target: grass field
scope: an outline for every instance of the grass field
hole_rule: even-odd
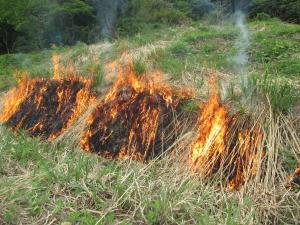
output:
[[[292,190],[286,187],[289,176],[299,164],[300,150],[300,26],[286,23],[274,19],[265,21],[253,21],[248,24],[251,35],[251,46],[248,51],[249,59],[247,86],[241,86],[239,77],[229,59],[236,53],[235,42],[239,32],[228,23],[214,25],[204,22],[175,27],[161,27],[127,38],[123,37],[110,43],[100,43],[90,46],[80,43],[73,47],[57,47],[39,52],[23,54],[0,55],[0,91],[3,93],[16,84],[16,78],[26,71],[32,77],[52,77],[51,55],[55,52],[59,54],[63,65],[73,62],[81,74],[95,78],[94,87],[101,97],[111,84],[105,65],[109,62],[120,58],[121,53],[125,52],[132,57],[135,70],[138,74],[158,69],[164,72],[170,83],[194,88],[197,100],[204,101],[211,92],[206,82],[210,73],[216,74],[221,87],[222,99],[232,106],[232,110],[250,114],[264,126],[264,148],[269,152],[257,176],[238,191],[230,191],[218,177],[207,180],[192,174],[185,159],[189,145],[195,137],[196,127],[188,127],[171,154],[161,159],[153,160],[145,164],[128,159],[119,161],[113,161],[86,154],[77,146],[76,139],[66,137],[53,142],[44,142],[36,138],[32,138],[22,131],[15,133],[4,125],[0,125],[0,224],[191,224],[297,224],[300,220],[300,201],[299,188]],[[187,107],[187,113],[198,113],[198,105],[194,103]]]

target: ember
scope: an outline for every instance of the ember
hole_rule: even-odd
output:
[[[152,76],[150,81],[143,77],[137,77],[133,70],[131,64],[124,67],[119,65],[119,77],[112,89],[94,111],[88,120],[89,127],[87,131],[84,135],[81,142],[83,148],[88,152],[92,152],[111,159],[116,158],[121,158],[128,156],[143,161],[159,155],[165,151],[167,147],[173,144],[178,123],[175,114],[179,112],[182,101],[187,98],[188,94],[183,91],[176,92],[170,87],[162,84],[159,73]]]
[[[289,183],[289,187],[293,188],[296,187],[300,188],[300,167],[298,167],[295,171],[293,175],[293,177],[292,175]]]
[[[32,79],[25,77],[19,81],[18,87],[13,89],[9,92],[8,97],[4,105],[4,110],[0,116],[0,121],[4,122],[15,130],[19,129],[23,129],[33,136],[40,136],[44,139],[53,139],[60,135],[64,130],[70,126],[73,122],[81,113],[92,98],[91,89],[91,80],[78,76],[74,76],[74,71],[65,78],[59,78],[58,56],[53,56],[54,68],[54,79],[44,79],[40,78]]]
[[[192,168],[195,172],[199,173],[204,177],[212,176],[220,171],[226,180],[227,184],[230,189],[236,189],[245,182],[246,178],[255,175],[259,161],[259,150],[262,140],[262,132],[259,127],[255,126],[251,129],[250,128],[249,119],[242,120],[239,114],[232,116],[229,115],[228,110],[222,103],[218,94],[214,94],[203,107],[203,111],[198,121],[198,136],[192,147],[192,151],[190,157]]]

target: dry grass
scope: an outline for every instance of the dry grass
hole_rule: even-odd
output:
[[[19,214],[15,224],[58,224],[64,221],[72,221],[68,215],[77,213],[83,217],[87,224],[209,224],[296,224],[300,221],[299,202],[299,192],[286,188],[288,173],[283,167],[283,162],[280,156],[280,150],[288,147],[295,157],[299,157],[300,153],[299,135],[291,119],[284,115],[275,116],[267,108],[259,111],[253,120],[263,124],[265,128],[264,141],[267,154],[261,162],[259,170],[255,178],[249,179],[239,191],[229,191],[217,176],[212,179],[203,179],[196,174],[192,173],[187,160],[191,145],[195,137],[195,127],[187,122],[185,130],[171,148],[172,152],[161,159],[157,159],[145,164],[126,159],[115,163],[92,155],[83,157],[80,149],[73,147],[85,125],[86,117],[93,108],[92,105],[76,124],[64,134],[57,141],[61,143],[67,141],[66,147],[51,146],[42,153],[44,160],[54,161],[50,170],[33,170],[34,165],[30,164],[24,167],[9,154],[5,152],[5,170],[0,179],[0,222],[6,224],[5,218],[12,206],[16,206]],[[35,207],[39,208],[39,213],[32,215],[32,206],[25,201],[23,196],[16,195],[21,190],[38,198],[43,193],[49,193],[49,199]],[[1,127],[1,137],[7,131]],[[58,198],[62,205],[58,211]],[[73,170],[78,170],[78,176],[73,174]],[[92,219],[88,222],[86,215],[90,215]],[[52,176],[59,177],[51,181]],[[40,145],[37,149],[44,147]]]
[[[4,106],[4,101],[6,93],[0,93],[0,108],[2,109]]]
[[[228,96],[227,91],[230,82],[236,81],[238,79],[237,75],[226,73],[213,69],[212,69],[198,65],[191,71],[185,71],[184,75],[182,76],[180,80],[174,82],[179,86],[183,86],[191,88],[195,92],[195,96],[199,99],[202,100],[209,96],[213,91],[214,86],[218,86],[220,90],[220,95],[221,93],[223,99]],[[240,92],[240,89],[235,91]]]
[[[145,45],[137,48],[132,49],[127,52],[128,56],[129,54],[133,60],[141,59],[145,59],[151,54],[157,50],[159,49],[163,49],[168,47],[172,42],[171,40],[169,41],[159,41],[154,43],[148,44]]]
[[[64,222],[71,222],[75,224],[254,224],[299,224],[300,218],[300,195],[299,190],[292,190],[287,187],[288,178],[290,171],[285,170],[285,163],[280,153],[287,149],[299,162],[300,152],[300,116],[273,114],[269,106],[258,106],[251,110],[253,123],[259,123],[264,129],[263,141],[266,154],[260,162],[259,169],[255,177],[246,180],[245,184],[237,191],[230,191],[226,186],[221,178],[221,173],[213,177],[203,178],[192,172],[189,163],[189,157],[191,146],[196,136],[194,112],[183,120],[184,128],[167,154],[146,164],[127,159],[114,162],[92,155],[87,155],[77,146],[82,134],[87,128],[86,120],[98,102],[89,106],[83,115],[53,143],[41,143],[36,139],[32,139],[24,135],[16,136],[0,125],[0,134],[2,138],[0,145],[0,224],[60,224]],[[192,86],[196,91],[197,99],[202,101],[208,94],[210,74],[217,74],[217,80],[221,80],[226,83],[235,78],[230,75],[212,71],[199,67],[193,72],[187,73],[177,85]],[[142,58],[156,50],[156,46],[151,45],[132,52],[133,57]],[[113,81],[116,77],[116,71],[106,72]],[[98,55],[98,46],[92,48],[91,55]],[[199,89],[197,85],[203,78],[204,88]],[[104,88],[109,89],[112,82],[108,82]],[[80,63],[86,62],[86,58],[81,58]]]

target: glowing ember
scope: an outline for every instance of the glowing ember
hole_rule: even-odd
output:
[[[295,171],[293,175],[293,176],[290,177],[289,185],[287,185],[291,188],[295,188],[296,187],[300,188],[300,167],[298,167]]]
[[[91,80],[74,76],[73,72],[66,78],[60,80],[58,72],[59,71],[58,62],[58,56],[54,56],[54,79],[44,79],[40,78],[32,79],[25,77],[19,81],[18,87],[13,89],[9,92],[8,97],[4,105],[4,109],[0,117],[0,121],[4,122],[15,130],[19,129],[23,129],[34,136],[40,136],[44,139],[53,139],[62,133],[64,129],[68,128],[81,113],[92,99],[91,88]]]
[[[215,94],[202,106],[203,111],[198,121],[198,136],[192,147],[192,149],[190,157],[192,168],[195,172],[199,173],[204,177],[212,176],[218,172],[221,172],[230,189],[236,189],[248,179],[246,178],[255,176],[259,162],[259,156],[258,151],[261,145],[262,139],[262,131],[257,127],[250,129],[244,124],[239,124],[240,115],[230,116],[226,107],[222,105],[219,95]]]
[[[250,178],[256,175],[259,165],[261,159],[264,155],[264,151],[262,154],[259,154],[259,150],[261,146],[263,137],[261,129],[257,126],[253,127],[255,128],[251,129],[246,128],[237,134],[238,138],[238,144],[233,149],[229,149],[229,152],[225,162],[225,170],[228,175],[228,187],[231,189],[236,189],[248,179],[246,178]],[[228,166],[226,169],[226,165]]]
[[[159,80],[160,74],[152,75],[150,81],[143,77],[138,78],[135,74],[130,64],[124,67],[119,65],[119,77],[112,89],[94,111],[88,120],[89,127],[87,131],[84,135],[81,142],[83,148],[88,152],[92,152],[108,158],[120,158],[128,156],[138,160],[146,160],[150,158],[161,154],[174,141],[176,125],[176,112],[178,112],[181,102],[188,95],[183,92],[177,92],[165,85]]]

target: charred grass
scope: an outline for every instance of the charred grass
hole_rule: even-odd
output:
[[[279,156],[283,149],[288,149],[291,158],[295,161],[299,153],[299,137],[292,122],[285,117],[281,116],[274,117],[266,113],[265,124],[267,128],[265,132],[265,143],[268,155],[256,177],[250,180],[238,191],[229,191],[221,179],[217,176],[212,179],[206,180],[192,174],[185,160],[190,141],[194,136],[194,132],[187,132],[177,141],[175,151],[160,160],[153,160],[146,164],[130,160],[113,161],[84,154],[76,145],[44,143],[35,138],[30,138],[21,132],[17,135],[1,126],[1,133],[2,141],[0,147],[0,175],[0,199],[1,210],[0,223],[5,224],[60,224],[65,221],[74,224],[296,224],[300,217],[299,212],[299,192],[286,188],[289,171],[284,169],[285,161]]]
[[[63,134],[56,142],[42,142],[37,138],[31,138],[21,131],[14,133],[4,126],[0,125],[0,224],[60,224],[67,222],[74,224],[297,224],[300,220],[299,189],[290,189],[287,184],[288,178],[299,162],[300,137],[299,112],[295,111],[299,96],[295,96],[299,79],[297,58],[299,53],[298,42],[288,37],[299,32],[299,28],[296,24],[287,26],[277,21],[251,22],[251,27],[257,32],[254,38],[254,47],[251,53],[252,67],[255,72],[270,70],[268,78],[260,77],[252,82],[247,91],[234,87],[227,100],[234,103],[240,111],[251,112],[259,118],[264,129],[264,143],[268,156],[264,160],[256,176],[250,180],[238,191],[228,191],[223,180],[217,177],[207,180],[194,176],[185,160],[196,130],[191,124],[187,124],[186,130],[171,148],[175,151],[159,160],[153,160],[146,164],[130,160],[113,161],[86,154],[78,147],[80,132],[85,129],[84,121],[95,106],[91,106],[67,133]],[[102,62],[114,59],[124,49],[129,49],[136,57],[134,66],[139,74],[149,67],[154,66],[173,76],[173,80],[181,84],[192,83],[201,92],[204,88],[204,94],[197,94],[202,97],[207,95],[203,66],[217,69],[225,73],[231,70],[226,61],[233,43],[234,35],[225,29],[194,24],[169,42],[154,46],[150,44],[159,39],[168,40],[182,28],[170,29],[165,36],[157,36],[145,37],[141,35],[116,41],[114,51],[110,45],[102,45],[90,47],[82,44],[72,49],[56,49],[66,61],[73,59],[85,74],[97,74],[100,83],[95,88],[101,87],[104,72]],[[6,89],[15,83],[10,79],[15,69],[29,69],[32,75],[51,76],[51,53],[45,52],[28,59],[28,55],[1,56],[0,60],[3,65],[8,64],[0,73],[0,90]],[[254,102],[247,106],[242,99],[250,93],[260,103]],[[197,103],[191,103],[185,107],[188,112],[198,111]],[[275,38],[275,45],[263,45],[266,41]],[[141,48],[146,55],[138,54]],[[289,65],[289,57],[293,59]]]

